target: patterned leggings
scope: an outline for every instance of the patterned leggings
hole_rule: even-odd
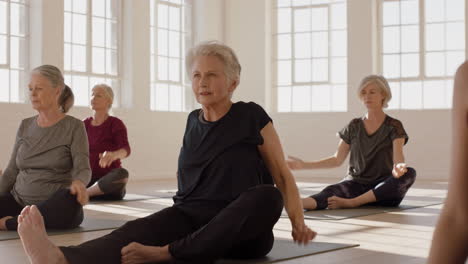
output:
[[[316,202],[317,204],[316,210],[324,209],[328,207],[328,198],[334,196],[345,198],[354,198],[363,194],[371,190],[373,191],[377,201],[371,205],[375,205],[394,207],[400,204],[409,188],[411,187],[415,180],[416,176],[416,171],[408,166],[407,173],[397,179],[391,175],[381,181],[371,184],[362,184],[352,180],[346,180],[339,183],[328,186],[319,193],[311,196]]]

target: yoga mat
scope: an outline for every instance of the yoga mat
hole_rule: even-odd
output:
[[[107,203],[114,202],[120,202],[135,201],[151,199],[158,198],[160,197],[157,195],[153,195],[155,196],[136,194],[129,193],[125,195],[125,197],[121,200],[116,200],[104,199],[98,198],[90,199],[90,203],[93,204]]]
[[[335,243],[315,242],[311,242],[310,244],[303,246],[295,244],[293,241],[280,239],[276,239],[273,247],[270,253],[265,257],[257,259],[223,259],[216,262],[216,264],[227,264],[244,263],[248,264],[267,263],[274,263],[287,260],[318,254],[336,250],[344,249],[359,246],[358,244],[341,244]]]
[[[370,206],[364,206],[356,208],[346,209],[328,209],[320,210],[304,211],[304,219],[317,220],[341,220],[343,219],[359,217],[377,214],[411,209],[436,205],[442,204],[444,201],[440,198],[436,198],[432,199],[423,199],[419,200],[407,199],[403,200],[401,204],[397,207]],[[282,217],[287,217],[285,210],[283,210]]]
[[[51,236],[56,235],[60,235],[74,233],[86,232],[104,230],[111,229],[115,229],[123,225],[127,221],[113,220],[105,219],[85,218],[82,224],[78,227],[73,229],[65,230],[48,230],[47,233]],[[19,234],[15,231],[0,231],[0,241],[7,240],[19,239]]]

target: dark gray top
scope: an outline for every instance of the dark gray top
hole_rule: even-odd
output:
[[[14,147],[9,163],[2,177],[0,177],[0,194],[10,192],[21,205],[37,204],[47,199],[59,189],[70,187],[72,180],[81,180],[86,186],[91,178],[91,172],[89,162],[89,155],[87,135],[82,121],[70,116],[66,116],[61,120],[52,126],[44,128],[38,126],[37,121],[37,115],[23,120],[18,130]]]
[[[405,138],[405,145],[408,140],[408,136],[405,131],[401,122],[387,115],[384,122],[372,135],[368,135],[363,122],[363,118],[355,118],[346,126],[342,130],[338,132],[339,137],[350,145],[350,156],[348,173],[348,177],[360,183],[367,184],[375,183],[391,175],[393,167],[393,141],[398,138]]]

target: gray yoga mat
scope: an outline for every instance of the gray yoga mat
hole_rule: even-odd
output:
[[[85,218],[82,224],[77,228],[66,230],[48,230],[47,233],[51,236],[56,235],[60,235],[74,233],[86,232],[104,230],[111,229],[115,229],[123,225],[126,221],[117,220],[99,219],[89,218]],[[19,239],[19,234],[15,231],[0,231],[0,241],[7,240]]]
[[[244,263],[248,264],[267,263],[274,263],[287,260],[318,254],[336,250],[344,249],[359,246],[358,244],[342,244],[336,243],[314,242],[304,246],[302,246],[295,244],[290,240],[276,239],[273,247],[270,253],[265,257],[257,259],[240,260],[238,259],[225,259],[217,261],[216,264],[227,264]]]
[[[90,203],[93,204],[109,203],[113,202],[112,203],[135,201],[146,200],[150,199],[159,198],[159,196],[157,195],[147,195],[137,194],[127,193],[123,199],[121,200],[116,200],[98,199],[100,198],[94,199],[90,199]]]

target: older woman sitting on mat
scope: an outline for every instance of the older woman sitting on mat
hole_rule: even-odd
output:
[[[350,157],[348,174],[341,182],[327,187],[319,193],[306,198],[302,199],[304,210],[324,209],[351,208],[367,204],[386,206],[398,206],[404,197],[407,191],[415,181],[416,173],[414,169],[406,166],[402,147],[408,142],[408,137],[400,121],[387,115],[383,110],[391,98],[391,91],[385,77],[372,75],[363,79],[358,90],[358,96],[367,109],[367,115],[354,119],[338,133],[340,140],[337,151],[333,156],[317,161],[306,162],[298,158],[290,156],[287,162],[291,169],[313,169],[338,167],[344,162],[348,154],[351,153]]]
[[[49,241],[44,230],[41,216],[35,207],[27,208],[22,212],[19,231],[25,250],[33,263],[121,263],[125,264],[172,261],[178,263],[212,263],[221,257],[240,258],[253,258],[265,256],[271,249],[274,241],[272,229],[280,216],[284,203],[292,225],[292,236],[295,241],[307,244],[316,234],[305,225],[298,189],[285,161],[280,141],[269,116],[260,106],[254,103],[232,102],[231,97],[239,83],[241,67],[232,49],[224,45],[210,42],[201,44],[190,50],[187,57],[187,70],[191,78],[194,95],[202,107],[189,114],[178,164],[178,191],[174,198],[175,204],[147,217],[129,222],[106,236],[72,247],[57,247]]]

